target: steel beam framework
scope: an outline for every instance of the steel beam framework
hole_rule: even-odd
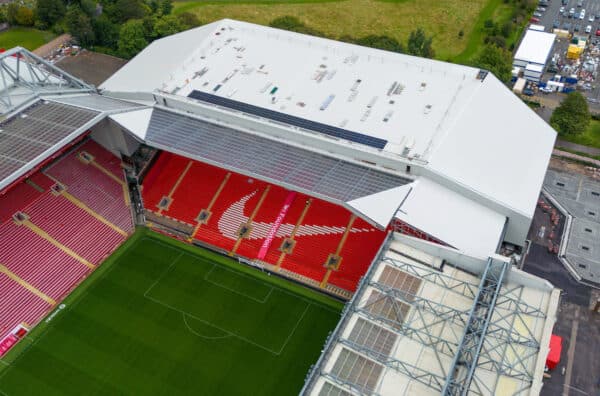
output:
[[[509,264],[506,262],[489,259],[481,279],[478,293],[475,298],[459,348],[449,369],[446,383],[442,392],[443,396],[458,395],[468,395],[480,355],[494,310]]]
[[[16,47],[0,54],[0,117],[7,115],[22,105],[28,103],[42,94],[54,94],[71,93],[94,92],[94,87],[85,83],[25,49],[20,47]]]
[[[528,325],[531,318],[546,318],[545,313],[540,309],[522,301],[523,287],[506,287],[505,280],[510,268],[509,262],[488,259],[478,284],[453,277],[437,269],[411,261],[409,256],[403,256],[406,260],[387,257],[384,250],[366,274],[353,298],[344,309],[342,322],[348,323],[350,317],[357,315],[386,330],[419,343],[434,353],[439,367],[420,367],[373,349],[372,344],[343,336],[344,332],[337,329],[328,341],[324,355],[330,355],[336,345],[341,345],[417,382],[446,395],[493,394],[500,375],[522,380],[524,390],[533,382],[532,368],[541,347]],[[423,283],[421,288],[436,286],[474,302],[469,310],[462,310],[427,298],[414,291],[410,292],[389,286],[376,278],[374,268],[386,265],[420,279]],[[309,379],[320,375],[344,388],[339,379],[324,369],[325,365],[322,361]],[[496,379],[492,384],[478,377],[479,369],[496,374]],[[355,385],[345,384],[348,389],[358,390]],[[303,394],[308,394],[306,385]]]

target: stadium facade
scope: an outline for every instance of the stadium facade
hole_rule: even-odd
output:
[[[1,54],[0,190],[5,195],[82,140],[92,140],[127,163],[146,148],[153,153],[143,169],[127,166],[127,183],[120,182],[133,198],[132,215],[137,222],[195,244],[206,246],[350,300],[342,319],[305,385],[305,394],[493,394],[538,393],[558,301],[557,291],[548,283],[513,268],[511,260],[498,255],[504,245],[519,250],[524,244],[556,136],[555,132],[488,71],[372,49],[231,20],[223,20],[155,41],[96,89],[19,48]],[[211,188],[204,204],[193,201]],[[29,221],[19,212],[12,216],[14,221]],[[94,157],[80,152],[79,158],[90,163]]]

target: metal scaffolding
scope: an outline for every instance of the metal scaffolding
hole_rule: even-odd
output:
[[[94,87],[85,83],[25,49],[20,47],[16,47],[0,54],[0,118],[10,113],[22,105],[30,102],[42,94],[57,94],[91,92],[95,91]]]
[[[326,368],[325,360],[332,355],[336,347],[350,350],[385,367],[444,395],[493,394],[499,377],[506,376],[522,381],[525,388],[532,385],[533,375],[531,362],[536,359],[540,346],[528,324],[525,316],[545,319],[545,313],[540,309],[522,301],[523,286],[506,287],[506,278],[511,266],[508,262],[489,259],[481,272],[479,284],[452,276],[441,270],[427,266],[409,258],[397,259],[387,256],[385,248],[366,275],[353,298],[346,307],[339,326],[329,339],[322,357],[309,375],[302,393],[307,395],[318,377],[324,378],[340,390],[346,389],[365,394],[365,389],[350,378],[340,378]],[[357,318],[353,325],[366,320],[378,329],[372,333],[381,338],[381,332],[394,333],[394,343],[401,338],[406,338],[421,345],[434,354],[436,363],[421,366],[404,361],[380,347],[382,341],[360,329],[361,338],[340,330],[352,317]],[[373,269],[387,266],[403,273],[402,278],[418,278],[421,289],[435,286],[465,302],[473,301],[469,309],[458,309],[439,301],[434,301],[419,291],[403,289],[381,279],[383,272]],[[493,373],[497,379],[490,383],[478,377],[482,370]],[[377,394],[378,389],[370,389],[368,394]]]
[[[464,395],[468,394],[470,387],[479,359],[483,345],[500,291],[507,271],[508,262],[496,262],[489,258],[487,265],[481,278],[479,289],[470,313],[468,322],[458,350],[449,369],[446,383],[442,395]]]

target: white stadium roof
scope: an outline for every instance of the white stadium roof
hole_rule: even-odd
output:
[[[449,225],[428,219],[426,206],[414,204],[409,219],[422,219],[425,233],[447,237],[457,248],[479,254],[496,245],[492,240],[505,234],[507,240],[521,244],[529,227],[556,133],[492,75],[474,68],[378,50],[231,20],[223,20],[155,41],[100,86],[105,95],[140,100],[154,98],[162,106],[173,107],[194,117],[209,119],[271,139],[302,146],[306,149],[366,163],[408,179],[430,178],[416,192],[436,184],[435,192],[454,199],[437,201],[436,211],[441,214],[453,212],[457,207],[470,208],[469,223]],[[377,205],[373,199],[360,199],[360,205],[345,204],[380,226],[393,215],[395,205]],[[466,228],[487,231],[473,235],[488,235],[489,241],[483,243],[464,236]],[[129,127],[139,138],[145,136],[144,126]],[[148,112],[138,112],[139,124],[148,124]],[[497,230],[507,223],[505,232]]]
[[[529,28],[526,32],[514,57],[515,60],[525,61],[530,63],[534,63],[544,65],[554,44],[556,37],[555,33],[550,33]]]
[[[483,257],[494,251],[502,240],[521,245],[528,230],[556,133],[492,75],[478,69],[353,45],[231,20],[222,20],[153,42],[101,86],[101,97],[85,86],[88,93],[65,95],[69,90],[44,96],[62,104],[99,112],[93,123],[105,117],[150,145],[255,176],[338,203],[382,229],[395,217],[457,249]],[[255,156],[241,155],[237,151],[245,145],[253,145]],[[23,167],[24,172],[40,161],[41,157]],[[74,133],[79,134],[90,128],[86,123]]]

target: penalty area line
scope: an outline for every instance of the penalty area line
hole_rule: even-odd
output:
[[[307,305],[299,319],[296,323],[296,324],[286,339],[283,345],[277,354],[278,355],[280,355],[283,351],[294,334],[306,314],[312,303],[307,303]]]
[[[170,272],[171,268],[176,264],[179,259],[183,256],[184,252],[181,252],[171,263],[169,266],[155,281],[145,292],[142,296],[147,297],[147,294],[163,279],[166,274]]]

